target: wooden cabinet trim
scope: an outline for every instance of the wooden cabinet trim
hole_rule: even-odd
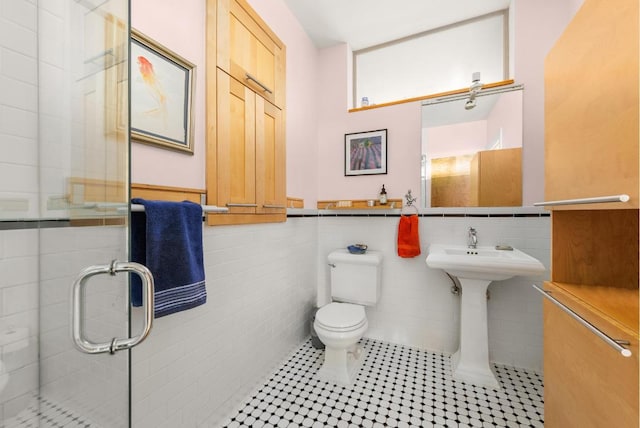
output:
[[[222,225],[256,224],[263,223],[269,223],[286,222],[287,218],[286,213],[281,214],[209,214],[207,217],[207,224],[211,226]]]
[[[200,204],[202,200],[202,196],[206,194],[206,190],[202,189],[177,187],[173,186],[154,185],[139,183],[131,183],[131,198],[142,198],[152,200],[159,200],[180,202],[186,200]]]

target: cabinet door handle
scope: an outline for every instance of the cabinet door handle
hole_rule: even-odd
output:
[[[263,204],[263,208],[268,208],[281,209],[285,209],[286,207],[285,205],[281,205],[267,204]]]
[[[539,202],[532,204],[535,206],[550,206],[565,205],[582,204],[599,203],[622,202],[628,202],[630,198],[627,194],[621,194],[619,195],[607,196],[586,198],[563,200],[551,201]]]
[[[246,77],[246,80],[248,80],[252,81],[263,89],[263,91],[269,93],[269,94],[273,94],[272,90],[271,90],[265,85],[249,73],[245,73]]]
[[[534,284],[533,287],[538,291],[546,298],[593,333],[609,345],[618,351],[623,357],[631,357],[632,353],[630,350],[622,346],[622,344],[627,345],[631,344],[627,341],[613,339],[565,305],[556,299],[548,292],[540,288]]]
[[[227,203],[226,206],[229,207],[257,207],[257,204],[247,203]]]

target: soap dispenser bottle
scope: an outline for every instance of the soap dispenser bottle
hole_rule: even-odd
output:
[[[387,203],[387,193],[383,183],[379,196],[379,201],[381,205],[386,205]]]

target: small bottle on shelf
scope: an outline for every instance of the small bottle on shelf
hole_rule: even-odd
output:
[[[381,205],[386,205],[387,203],[387,193],[383,183],[379,196],[379,201]]]

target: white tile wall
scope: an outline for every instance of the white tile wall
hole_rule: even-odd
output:
[[[38,202],[37,197],[38,188],[37,123],[38,98],[37,91],[37,8],[32,2],[25,0],[0,0],[0,149],[3,153],[2,168],[0,168],[0,218],[33,217],[37,215]]]
[[[0,231],[0,358],[4,366],[0,373],[1,379],[8,375],[8,383],[0,393],[0,419],[14,416],[38,388],[38,297],[37,293],[38,275],[38,232],[34,230]]]
[[[477,228],[479,245],[509,244],[539,259],[548,269],[550,257],[550,225],[548,217],[481,217],[420,217],[421,256],[410,259],[399,258],[396,252],[398,217],[326,217],[319,218],[318,284],[320,297],[327,298],[329,275],[326,259],[329,252],[336,248],[343,248],[352,243],[364,243],[383,253],[382,295],[378,305],[367,309],[370,326],[366,336],[372,338],[434,351],[451,353],[457,349],[459,325],[459,298],[450,292],[451,282],[443,271],[427,268],[425,261],[429,243],[448,243],[466,245],[467,228],[471,226]],[[547,277],[547,273],[537,278],[516,278],[492,283],[489,287],[491,297],[488,303],[490,357],[493,362],[542,371],[542,319],[541,302],[531,284],[540,283]]]
[[[316,264],[317,222],[315,218],[296,218],[283,223],[263,225],[204,227],[204,242],[207,289],[208,297],[205,305],[156,320],[150,338],[133,350],[133,420],[135,428],[145,428],[212,426],[235,407],[281,359],[302,342],[309,335],[309,320],[316,293]]]

